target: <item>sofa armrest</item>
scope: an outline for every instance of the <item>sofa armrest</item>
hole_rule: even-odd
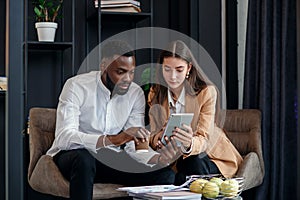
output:
[[[69,196],[69,183],[63,176],[54,162],[52,157],[47,155],[43,155],[38,161],[31,175],[28,179],[28,181],[30,185],[33,189],[42,193],[46,193],[49,194],[49,192],[53,195],[57,195],[68,198]]]
[[[32,173],[38,161],[42,155],[44,155],[51,146],[53,142],[54,138],[55,126],[56,115],[56,111],[55,109],[45,108],[31,108],[29,114],[29,140],[30,156],[30,160],[28,170],[28,178],[30,179]]]
[[[244,190],[247,190],[251,188],[259,185],[262,183],[263,177],[264,175],[262,170],[261,167],[258,156],[255,152],[250,152],[244,157],[243,161],[239,167],[237,174],[238,177],[244,177],[245,179],[244,186]]]

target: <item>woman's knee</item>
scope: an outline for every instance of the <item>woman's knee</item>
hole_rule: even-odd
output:
[[[183,172],[183,173],[188,175],[193,174],[208,174],[210,170],[209,168],[208,161],[209,158],[197,155],[193,156],[189,156],[189,157],[182,160],[181,166],[179,171]]]

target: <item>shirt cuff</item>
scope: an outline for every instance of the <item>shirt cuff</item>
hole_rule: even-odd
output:
[[[104,146],[97,148],[96,149],[97,152],[98,150],[103,148],[107,148],[111,149],[116,150],[116,148],[113,148],[116,147],[112,142],[108,139],[106,134],[104,134],[98,137],[102,137],[101,139],[102,141],[102,145]],[[109,140],[109,142],[106,141]],[[117,150],[118,149],[119,149],[118,147]]]
[[[95,153],[96,153],[96,147],[99,136],[100,135],[92,134],[82,134],[81,139],[82,142],[85,148]]]
[[[192,140],[191,145],[189,149],[186,149],[182,144],[181,146],[181,150],[183,154],[190,154],[192,152],[194,141],[193,143],[194,139],[193,137]]]

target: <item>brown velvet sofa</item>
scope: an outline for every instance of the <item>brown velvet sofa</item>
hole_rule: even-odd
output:
[[[38,192],[69,198],[69,183],[62,175],[50,156],[46,155],[45,154],[52,144],[54,137],[56,114],[56,110],[49,108],[31,108],[29,115],[29,133],[30,159],[28,171],[28,181],[30,186]],[[256,110],[228,110],[227,113],[224,127],[230,139],[244,158],[244,160],[239,169],[236,175],[245,177],[244,191],[261,184],[264,176],[264,164],[262,155],[261,140],[261,118],[260,111]],[[93,199],[107,199],[127,196],[127,194],[116,190],[116,188],[121,187],[121,185],[113,184],[102,184],[98,183],[94,185],[94,190]]]

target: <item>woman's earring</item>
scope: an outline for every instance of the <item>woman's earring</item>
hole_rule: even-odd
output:
[[[189,72],[187,72],[186,77],[187,80],[189,77]]]

